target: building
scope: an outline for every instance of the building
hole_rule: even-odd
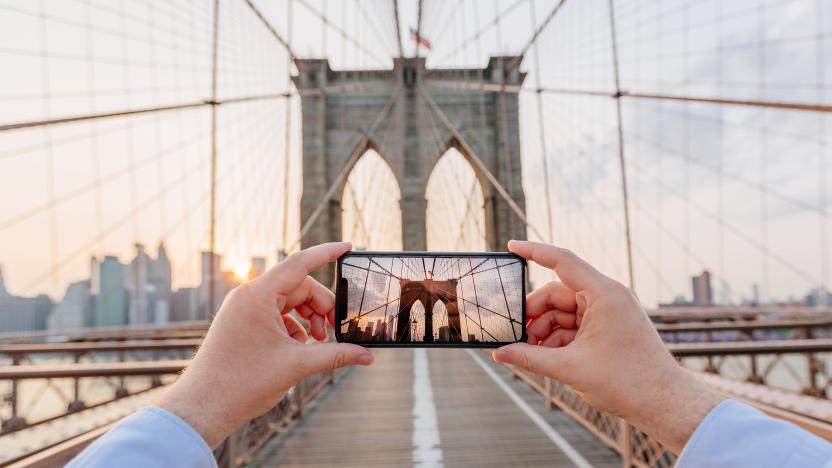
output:
[[[13,296],[6,290],[1,269],[0,270],[0,332],[16,332],[46,329],[48,315],[53,306],[52,302],[45,294],[33,298]]]
[[[251,263],[248,275],[248,280],[255,278],[260,275],[266,271],[266,261],[265,257],[251,257]]]
[[[170,308],[170,321],[190,321],[200,319],[199,312],[200,310],[198,288],[181,288],[171,294]]]
[[[114,256],[105,256],[103,261],[92,261],[93,268],[91,276],[91,293],[94,297],[94,306],[92,326],[114,326],[127,324],[128,299],[125,284],[125,266],[119,262],[118,258]]]
[[[172,267],[163,242],[157,247],[157,258],[150,262],[148,270],[148,283],[149,287],[148,292],[149,296],[148,298],[152,311],[152,322],[161,325],[168,323],[171,312],[172,278]]]
[[[198,319],[202,320],[210,318],[220,307],[226,294],[241,283],[232,272],[222,271],[220,265],[222,260],[221,256],[204,250],[201,254],[201,282],[199,288],[199,304],[200,310]],[[214,300],[215,310],[209,313],[210,305],[210,287],[212,278],[215,284],[215,291]],[[211,275],[211,262],[212,256],[214,263],[214,271]]]
[[[693,300],[693,306],[698,306],[698,307],[714,305],[713,296],[713,292],[711,282],[711,274],[706,270],[699,275],[692,278]]]
[[[88,279],[84,281],[74,282],[69,285],[63,298],[51,311],[48,318],[48,328],[53,330],[68,329],[76,329],[91,326],[93,322],[93,297],[91,291],[91,283]]]
[[[127,281],[125,285],[129,294],[129,302],[128,323],[133,324],[164,324],[168,322],[170,313],[170,304],[172,289],[172,268],[163,243],[158,246],[156,260],[147,254],[143,245],[139,243],[135,244],[136,254],[129,264]]]
[[[152,322],[152,314],[148,296],[148,277],[151,259],[146,253],[143,245],[137,242],[134,246],[136,251],[133,260],[131,260],[128,266],[125,286],[129,294],[128,317],[128,323],[133,324],[146,324]]]
[[[450,340],[450,333],[449,326],[445,325],[440,327],[438,333],[438,341],[441,342],[449,342]]]
[[[814,288],[804,297],[804,305],[811,307],[827,307],[832,306],[832,293],[822,289],[818,288]]]

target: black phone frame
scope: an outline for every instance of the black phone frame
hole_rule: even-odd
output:
[[[336,298],[335,313],[335,324],[334,328],[336,341],[354,344],[370,348],[453,348],[457,349],[476,348],[495,348],[517,342],[526,342],[528,338],[526,327],[526,300],[528,277],[528,264],[526,259],[510,252],[438,252],[416,251],[350,251],[340,256],[337,260],[335,278],[335,294]],[[342,269],[343,260],[352,257],[477,257],[510,258],[520,261],[523,269],[521,312],[522,333],[518,341],[506,342],[498,342],[424,343],[369,342],[369,343],[345,341],[340,330],[341,317],[346,317],[347,302],[342,300],[346,293],[341,285]]]

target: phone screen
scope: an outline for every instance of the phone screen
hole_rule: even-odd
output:
[[[338,259],[336,298],[336,337],[340,341],[372,346],[493,346],[525,340],[525,293],[526,265],[523,259],[511,253],[425,253],[407,252],[391,253],[369,252],[351,252]]]

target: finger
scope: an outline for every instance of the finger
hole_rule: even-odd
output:
[[[312,335],[316,340],[321,341],[327,338],[326,326],[325,319],[323,315],[316,314],[312,314],[310,321],[310,330]]]
[[[293,291],[287,295],[287,303],[284,309],[284,313],[293,308],[299,308],[299,305],[306,304],[310,308],[302,308],[303,318],[310,319],[309,311],[322,315],[325,315],[335,307],[335,299],[333,293],[310,276],[307,276],[305,280]]]
[[[351,249],[351,244],[347,242],[336,242],[317,245],[292,255],[253,281],[259,286],[273,294],[287,294],[300,286],[308,274],[322,267],[326,264],[332,262]]]
[[[576,297],[575,292],[567,287],[562,283],[553,281],[534,291],[528,294],[526,300],[526,308],[527,318],[534,318],[547,311],[554,309],[573,312],[577,310]]]
[[[551,348],[559,348],[567,345],[573,341],[577,333],[576,329],[557,328],[548,337],[539,343],[540,346]]]
[[[599,287],[607,278],[586,262],[568,250],[536,242],[511,240],[508,244],[508,249],[518,255],[548,268],[553,269],[564,284],[576,292],[587,289],[593,289]]]
[[[300,352],[304,354],[298,361],[302,372],[307,376],[318,373],[335,370],[335,369],[351,365],[370,365],[373,361],[373,356],[368,350],[358,345],[342,343],[325,342],[327,343],[313,343],[300,347]]]
[[[544,340],[551,334],[553,330],[560,328],[577,329],[575,313],[554,310],[550,310],[530,322],[527,326],[527,333],[529,336],[529,343],[534,344]]]
[[[569,356],[564,348],[550,348],[522,343],[514,343],[494,350],[492,357],[495,362],[514,365],[529,372],[557,379],[568,383]]]
[[[285,326],[290,337],[301,343],[306,343],[308,335],[306,331],[302,325],[293,316],[289,315],[282,315],[283,321]]]
[[[327,315],[327,317],[328,321],[333,328],[335,327],[335,312],[334,307]]]
[[[314,311],[309,305],[305,303],[301,303],[294,307],[294,309],[300,316],[306,320],[310,319],[312,315],[316,315]]]

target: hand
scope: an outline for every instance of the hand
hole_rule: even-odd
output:
[[[232,290],[227,296],[213,321],[201,346],[190,364],[179,379],[163,397],[159,406],[176,414],[198,431],[213,449],[241,424],[264,413],[276,405],[294,384],[307,376],[353,364],[370,365],[374,357],[365,349],[356,345],[337,343],[322,343],[306,344],[307,333],[300,323],[288,313],[294,309],[309,323],[312,335],[318,340],[326,339],[326,321],[334,323],[334,296],[330,291],[308,275],[351,249],[350,243],[330,243],[316,246],[295,254],[259,277]]]
[[[555,271],[562,282],[551,282],[527,296],[528,343],[516,343],[495,350],[493,356],[496,362],[512,364],[528,371],[550,377],[573,387],[585,401],[594,407],[625,419],[638,428],[654,437],[672,452],[679,453],[700,422],[722,398],[687,371],[681,368],[670,354],[633,292],[628,288],[601,273],[568,250],[533,242],[511,241],[508,245],[510,251]]]

